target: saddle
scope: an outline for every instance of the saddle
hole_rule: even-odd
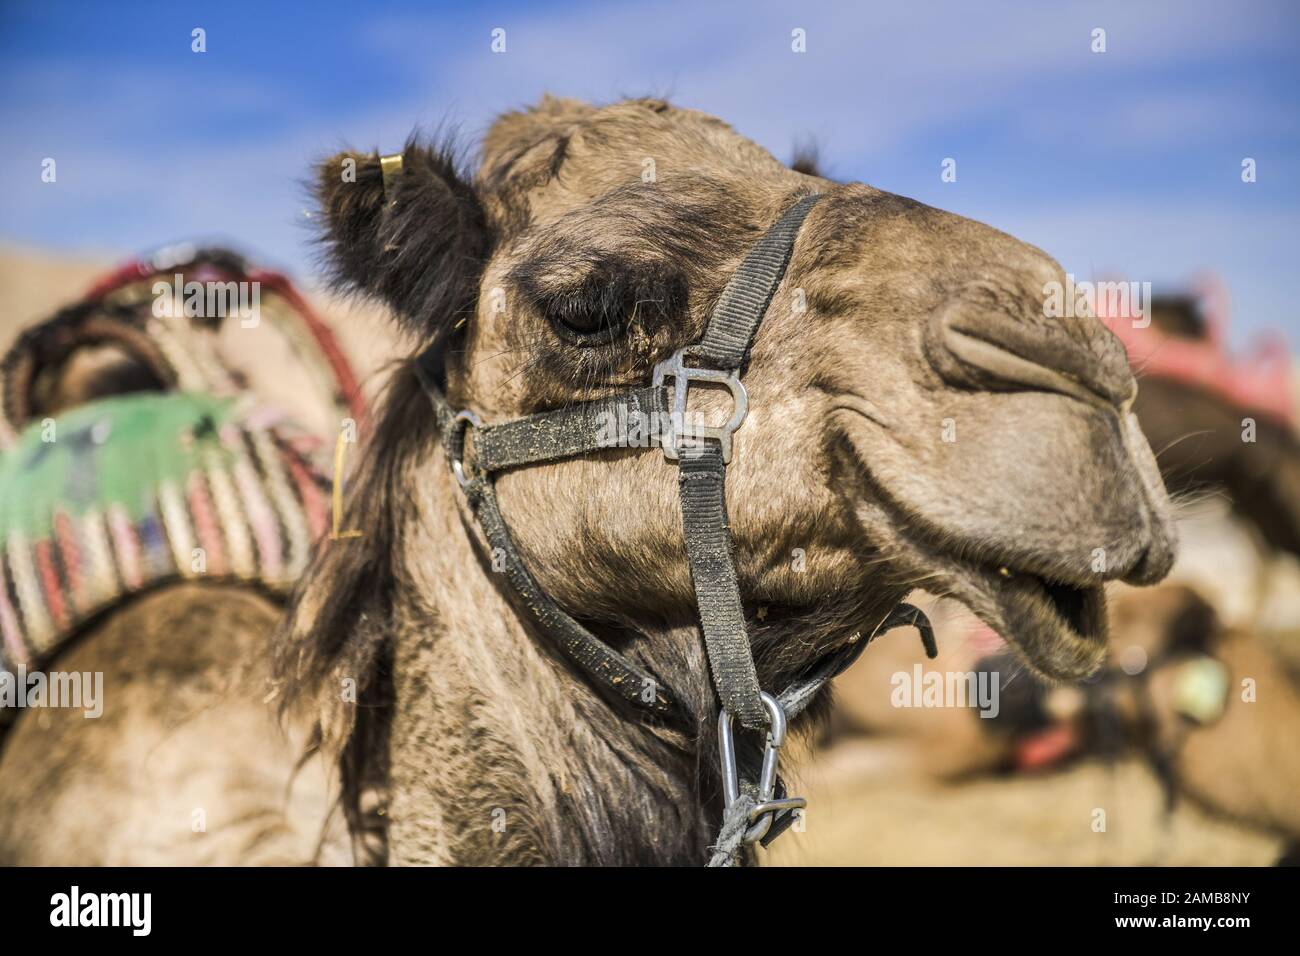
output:
[[[260,311],[291,344],[339,416],[361,421],[366,413],[356,378],[331,333],[283,276],[253,267],[229,250],[172,250],[122,267],[94,285],[86,297],[26,331],[0,361],[0,670],[41,667],[95,617],[144,591],[181,580],[233,580],[257,586],[274,595],[285,595],[306,568],[314,545],[329,528],[330,495],[325,443],[254,397],[215,346],[222,323],[238,317],[158,307],[160,278],[176,294],[196,283],[250,283],[260,301]],[[107,346],[119,363],[72,403],[53,384],[78,356]]]

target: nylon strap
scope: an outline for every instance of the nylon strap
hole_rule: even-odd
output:
[[[687,351],[705,366],[722,370],[741,370],[745,366],[754,337],[788,265],[799,230],[812,207],[822,198],[819,193],[802,198],[790,207],[770,229],[751,248],[725,287],[699,343]]]
[[[826,684],[853,665],[871,642],[899,627],[915,627],[919,632],[927,657],[933,659],[937,657],[937,646],[932,626],[925,613],[911,604],[899,603],[868,636],[852,642],[817,662],[805,676],[793,682],[776,697],[790,722],[806,708]],[[741,811],[747,812],[747,794],[743,794],[738,806],[725,808],[724,822],[709,866],[729,866],[739,863],[743,843],[734,837],[734,817]],[[768,832],[760,841],[762,846],[767,847],[796,821],[795,812],[787,811],[775,816]],[[784,794],[784,785],[780,784],[778,790]]]
[[[603,413],[657,412],[665,407],[664,389],[651,388],[476,430],[475,445],[487,449],[488,468],[478,468],[464,488],[470,507],[499,566],[540,630],[599,689],[650,713],[676,720],[691,730],[690,717],[680,703],[680,697],[666,684],[607,645],[555,604],[531,575],[513,543],[496,499],[490,473],[500,468],[566,457],[609,446],[597,416]],[[757,685],[735,576],[726,521],[725,472],[720,446],[710,442],[685,449],[680,460],[685,539],[711,667],[725,708],[742,720],[744,698],[726,693],[731,689]],[[777,699],[790,720],[802,712],[828,682],[852,665],[874,639],[897,627],[916,626],[930,659],[937,655],[933,631],[923,611],[900,602],[866,639],[857,640],[816,663],[810,671],[781,692]],[[414,368],[431,402],[449,460],[460,462],[465,451],[464,432],[456,426],[457,416],[438,386],[431,353],[418,356]],[[736,865],[744,853],[743,835],[752,796],[747,790],[738,804],[725,808],[726,820],[714,848],[710,866]],[[761,845],[767,846],[795,822],[794,812],[777,813]],[[566,415],[582,425],[566,425]]]
[[[448,441],[448,434],[456,414],[447,400],[438,383],[438,373],[437,363],[441,360],[437,349],[427,349],[419,354],[412,363],[414,372],[431,404],[435,415],[435,424],[444,444]]]
[[[660,444],[660,423],[668,408],[666,386],[648,387],[498,424],[473,427],[468,449],[461,415],[453,410],[437,384],[439,356],[430,351],[417,357],[415,370],[434,407],[449,460],[454,463],[486,540],[503,562],[508,579],[539,626],[580,670],[622,699],[662,715],[680,712],[675,693],[603,642],[557,606],[538,585],[515,548],[497,503],[490,476],[503,469],[559,460],[614,446],[654,446]],[[768,718],[761,701],[734,564],[725,499],[725,466],[719,444],[707,439],[678,447],[684,536],[712,678],[724,708],[749,729],[763,730]],[[707,368],[739,373],[747,360],[754,336],[786,271],[801,224],[820,197],[814,194],[797,200],[749,250],[724,288],[699,343],[685,351]],[[674,381],[674,388],[688,388],[686,381]]]
[[[480,458],[472,467],[476,476],[467,481],[462,490],[492,552],[493,564],[504,572],[512,588],[540,630],[570,662],[591,679],[596,687],[642,710],[688,723],[686,714],[672,689],[599,639],[552,601],[528,570],[511,537],[499,507],[490,472],[512,465],[561,458],[602,446],[593,443],[601,438],[594,426],[590,430],[585,426],[596,421],[596,406],[607,407],[615,398],[590,403],[590,414],[567,409],[477,429],[474,440],[477,455],[483,455],[484,436],[496,435],[487,442],[492,469],[482,469]],[[448,460],[461,463],[465,450],[465,431],[455,426],[457,416],[439,386],[433,365],[438,357],[426,351],[412,365],[433,409]],[[615,397],[627,401],[653,389]],[[573,415],[574,425],[565,426],[561,412]]]
[[[652,427],[658,416],[666,415],[664,387],[648,387],[478,429],[473,434],[473,466],[481,472],[492,473],[506,468],[558,460],[612,447],[658,447],[660,439],[658,428]]]
[[[707,654],[715,685],[724,708],[749,729],[765,729],[769,718],[760,698],[760,689],[750,645],[734,563],[725,502],[725,471],[720,444],[711,441],[681,450],[679,478],[685,543]]]
[[[600,686],[613,689],[619,697],[636,706],[665,717],[686,718],[675,696],[662,682],[603,642],[556,605],[528,571],[513,543],[501,514],[492,483],[485,477],[477,477],[465,485],[465,492],[489,545],[493,550],[494,565],[502,568],[514,590],[543,631],[552,638],[565,656]]]
[[[725,465],[720,444],[708,440],[679,449],[680,483],[685,542],[713,681],[724,708],[747,728],[760,731],[767,726],[768,716],[762,702],[734,565],[725,496]],[[752,342],[786,270],[803,220],[822,196],[814,194],[800,199],[752,246],[725,287],[698,345],[687,351],[703,365],[722,371],[740,371],[746,362]],[[675,382],[675,388],[687,387],[685,382]]]

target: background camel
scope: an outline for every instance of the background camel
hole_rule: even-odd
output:
[[[1294,744],[1294,729],[1300,721],[1300,674],[1297,669],[1295,633],[1265,637],[1222,625],[1211,608],[1192,593],[1177,589],[1172,596],[1182,628],[1167,630],[1149,654],[1149,706],[1142,714],[1138,743],[1168,765],[1175,791],[1213,812],[1283,836],[1293,848],[1300,844],[1300,803],[1295,798],[1300,782],[1300,764]],[[1179,665],[1204,652],[1222,664],[1225,689],[1222,712],[1198,722],[1185,718]],[[1131,599],[1128,614],[1149,617],[1151,613]]]
[[[1079,679],[1098,665],[1105,648],[1103,581],[1155,582],[1172,563],[1173,539],[1164,490],[1130,408],[1135,386],[1121,345],[1093,319],[1045,319],[1042,286],[1065,277],[1048,256],[988,227],[858,184],[840,186],[792,171],[714,118],[646,99],[601,108],[550,98],[531,111],[505,115],[488,131],[477,176],[463,179],[445,153],[412,142],[387,193],[377,156],[339,155],[319,171],[327,246],[340,283],[382,298],[421,342],[444,345],[449,396],[491,423],[644,382],[654,361],[696,338],[720,287],[747,247],[797,195],[822,190],[755,344],[746,378],[753,413],[738,439],[727,490],[739,577],[753,614],[752,639],[762,684],[780,688],[811,662],[877,621],[915,585],[953,594],[1014,641],[1030,667],[1053,678]],[[698,724],[694,735],[626,720],[559,664],[522,624],[474,538],[412,372],[395,373],[349,508],[366,535],[320,553],[279,649],[279,670],[319,707],[327,743],[342,747],[349,816],[365,858],[400,863],[701,863],[719,812],[710,733],[716,709],[695,625],[673,471],[654,455],[624,451],[506,474],[498,482],[500,501],[520,551],[546,591],[634,659],[681,690]],[[363,690],[357,705],[338,692],[351,681]]]
[[[290,718],[281,725],[268,705],[266,646],[282,614],[281,604],[247,587],[183,584],[155,591],[108,615],[56,661],[57,670],[104,673],[104,716],[91,720],[75,709],[49,709],[22,714],[7,736],[0,766],[0,863],[7,865],[288,865],[351,862],[338,828],[328,831],[337,791],[331,766],[310,755],[310,722]]]
[[[1300,439],[1294,431],[1294,410],[1288,407],[1285,382],[1275,389],[1268,387],[1286,367],[1276,370],[1257,364],[1238,368],[1224,360],[1228,376],[1239,381],[1217,382],[1217,389],[1160,370],[1159,361],[1170,350],[1160,350],[1157,338],[1153,357],[1150,344],[1133,360],[1143,371],[1143,386],[1134,407],[1145,433],[1158,455],[1167,487],[1174,496],[1213,489],[1225,492],[1235,511],[1248,521],[1263,547],[1300,555]],[[1153,299],[1150,332],[1167,336],[1166,342],[1199,346],[1206,352],[1222,347],[1223,328],[1214,331],[1196,298],[1169,296]],[[1270,397],[1273,407],[1260,407],[1233,393],[1242,389],[1241,379],[1249,379],[1254,389]]]
[[[333,812],[337,789],[333,767],[311,756],[311,723],[290,717],[281,725],[266,701],[273,692],[267,669],[268,638],[282,615],[282,597],[251,584],[193,581],[163,586],[119,603],[90,619],[42,669],[103,675],[103,717],[87,720],[77,708],[5,712],[0,754],[0,861],[10,864],[121,865],[350,863],[348,848],[325,832],[332,818],[336,839],[342,822]],[[133,391],[162,391],[166,386],[157,373],[159,357],[133,351],[134,338],[121,333],[111,346],[88,334],[80,347],[58,348],[37,360],[14,426],[56,415],[98,397]],[[258,355],[280,365],[275,371],[230,362],[231,373],[258,383],[260,400],[279,396],[266,382],[298,384],[292,405],[305,420],[337,421],[338,414],[300,372],[269,318],[265,328],[240,330],[261,343]],[[194,350],[221,364],[220,351],[208,356],[207,333],[194,327]],[[80,341],[66,328],[63,342]]]
[[[1106,668],[1084,686],[1045,686],[978,637],[962,636],[970,622],[941,609],[933,611],[941,654],[924,668],[944,672],[984,667],[1000,674],[1002,686],[997,717],[983,720],[970,708],[895,708],[888,699],[891,676],[912,666],[900,644],[888,643],[838,680],[835,730],[820,764],[840,784],[835,793],[842,801],[855,788],[861,801],[878,804],[877,786],[892,781],[901,794],[948,817],[944,802],[964,793],[969,813],[1002,795],[1006,809],[1021,803],[1025,831],[1038,830],[1057,862],[1066,859],[1115,864],[1127,862],[1202,863],[1214,858],[1255,865],[1276,860],[1300,835],[1294,797],[1300,766],[1291,739],[1300,714],[1292,633],[1278,634],[1224,626],[1204,599],[1185,585],[1167,584],[1148,590],[1123,589],[1109,601],[1110,651]],[[1089,830],[1059,823],[1033,807],[1051,799],[1063,802],[1065,820],[1077,825],[1096,805],[1108,808],[1125,835],[1088,855]],[[1202,720],[1188,719],[1188,671],[1211,659],[1222,665],[1223,684],[1206,686],[1189,704],[1207,707]],[[921,862],[946,860],[931,843],[952,842],[951,823],[941,822],[926,836],[924,817],[901,838],[922,840]],[[860,862],[874,858],[859,849],[835,857],[822,831],[812,850],[814,858]],[[877,859],[893,862],[900,846],[890,846]],[[1159,779],[1165,789],[1158,799],[1149,782]],[[1015,844],[1019,831],[994,842]],[[1002,859],[1025,859],[1004,847]],[[1247,827],[1234,835],[1228,821]]]

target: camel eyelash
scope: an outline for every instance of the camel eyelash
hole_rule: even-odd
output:
[[[592,268],[579,282],[560,289],[529,289],[526,282],[522,283],[525,292],[561,338],[575,345],[590,346],[610,343],[624,335],[634,323],[650,332],[672,317],[682,314],[686,301],[686,285],[684,277],[674,270],[659,268],[629,268],[621,262],[617,265]]]

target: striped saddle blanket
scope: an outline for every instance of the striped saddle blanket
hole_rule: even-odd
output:
[[[40,666],[79,626],[131,594],[181,579],[219,579],[255,582],[273,591],[288,591],[305,570],[314,544],[329,527],[329,479],[315,463],[318,441],[273,418],[248,399],[183,392],[130,394],[96,401],[29,425],[0,459],[0,670]]]

